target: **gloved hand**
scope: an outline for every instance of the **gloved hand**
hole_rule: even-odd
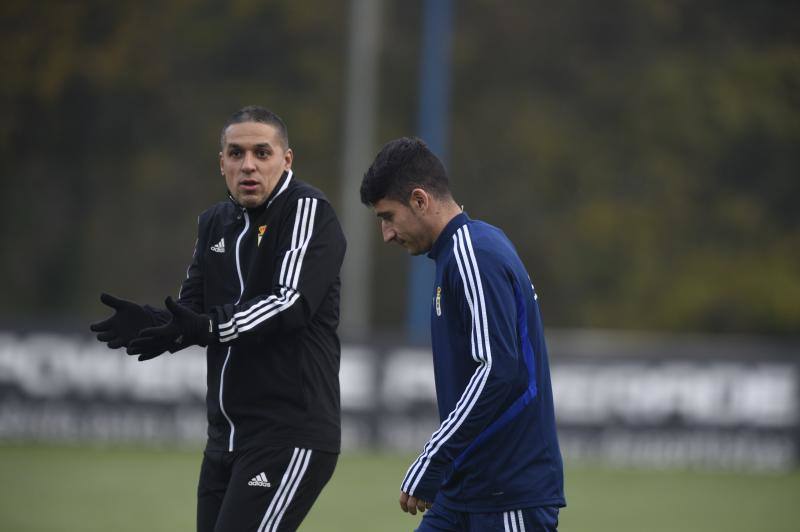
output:
[[[102,342],[106,342],[109,348],[114,349],[121,347],[127,347],[130,341],[137,337],[141,330],[156,325],[153,316],[143,307],[135,303],[117,298],[106,293],[102,293],[100,297],[101,302],[115,310],[113,315],[107,319],[90,325],[90,330],[97,333],[97,339]]]
[[[152,359],[167,350],[175,350],[192,345],[198,345],[205,346],[214,339],[211,318],[207,315],[197,313],[187,307],[177,304],[170,295],[165,301],[166,308],[171,313],[171,319],[165,324],[160,326],[147,328],[141,331],[137,337],[129,343],[127,351],[128,355],[139,355],[138,360],[142,361]]]

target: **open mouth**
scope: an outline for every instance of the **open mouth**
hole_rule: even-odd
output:
[[[253,179],[244,179],[239,182],[239,188],[240,188],[246,191],[255,191],[260,185],[258,181]]]

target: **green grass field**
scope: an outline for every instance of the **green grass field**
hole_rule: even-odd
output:
[[[194,531],[194,496],[201,451],[25,446],[0,446],[0,530],[11,532],[173,531]],[[768,531],[796,531],[800,522],[800,472],[782,475],[735,474],[718,472],[621,470],[593,467],[569,467],[565,473],[569,507],[562,511],[559,530],[566,532]],[[346,454],[341,457],[335,475],[301,528],[302,532],[387,532],[412,530],[419,518],[403,514],[397,505],[398,485],[411,457],[385,454]]]

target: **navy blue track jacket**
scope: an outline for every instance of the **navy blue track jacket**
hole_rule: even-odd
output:
[[[402,491],[457,511],[472,512],[492,512],[539,506],[565,506],[562,460],[557,439],[548,359],[536,293],[525,269],[512,244],[501,230],[461,213],[449,222],[427,255],[437,263],[431,315],[433,359],[439,412],[441,424],[410,468],[402,484]]]

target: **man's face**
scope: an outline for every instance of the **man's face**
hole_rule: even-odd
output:
[[[415,209],[413,202],[410,206],[394,200],[382,199],[373,204],[373,209],[380,222],[383,239],[385,243],[394,242],[404,247],[412,255],[419,255],[427,252],[431,249],[433,242],[429,230],[419,212]]]
[[[225,143],[220,156],[220,167],[230,193],[239,204],[247,208],[254,208],[264,203],[273,190],[284,171],[291,168],[293,156],[291,149],[285,149],[276,128],[271,125],[257,122],[244,122],[230,125],[225,131]]]

